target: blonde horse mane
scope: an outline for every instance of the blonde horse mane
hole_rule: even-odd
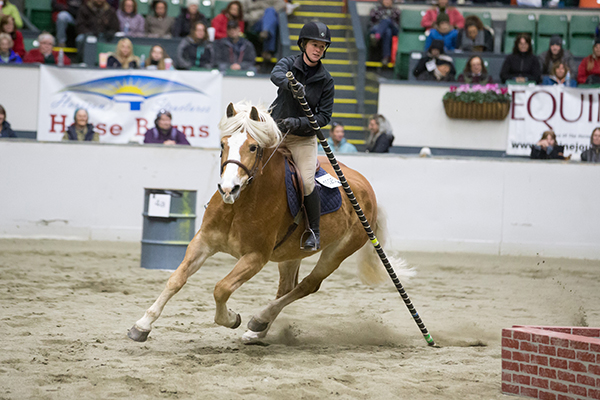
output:
[[[276,146],[282,141],[281,133],[276,123],[264,105],[254,106],[248,102],[239,102],[234,105],[235,115],[231,117],[224,115],[219,124],[219,128],[221,131],[221,138],[232,135],[240,131],[249,134],[262,148],[271,148]],[[253,107],[257,110],[260,122],[250,118],[250,113]]]

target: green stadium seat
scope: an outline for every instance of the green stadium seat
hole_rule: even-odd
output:
[[[54,32],[54,24],[52,20],[52,13],[51,0],[28,0],[26,3],[26,15],[29,20],[39,29],[43,31]]]
[[[23,40],[26,51],[28,51],[39,46],[39,44],[37,41],[37,37],[24,37]]]
[[[407,9],[402,11],[401,18],[401,30],[405,32],[424,32],[425,30],[421,25],[421,21],[427,10],[413,10]]]
[[[168,2],[168,6],[167,15],[175,18],[180,15],[181,9],[181,8],[185,6],[183,5],[181,0],[178,3]]]
[[[202,0],[199,7],[199,11],[208,19],[211,20],[213,17],[213,6],[211,0]]]
[[[137,12],[142,15],[144,16],[148,15],[151,11],[151,1],[149,0],[136,0],[137,8]]]
[[[537,34],[541,36],[545,36],[560,35],[564,40],[567,36],[568,32],[568,20],[566,15],[556,15],[540,14],[537,27],[538,27]]]
[[[489,12],[465,12],[464,15],[465,19],[468,16],[473,15],[477,16],[483,22],[484,26],[489,27],[493,26],[492,25],[492,20],[491,13]]]
[[[594,42],[594,37],[583,37],[571,37],[570,42],[570,51],[574,57],[586,57],[592,53],[593,46]]]
[[[397,78],[404,79],[408,79],[410,55],[413,52],[423,52],[426,39],[425,33],[407,32],[401,32],[398,36],[398,44],[395,68],[395,74]]]
[[[573,36],[580,36],[578,35],[594,37],[596,28],[600,22],[600,17],[597,15],[572,15],[570,25],[570,35]]]
[[[536,21],[535,14],[517,14],[509,13],[507,16],[505,33],[509,35],[512,35],[520,33],[529,33],[533,37],[535,36],[536,28]]]
[[[230,1],[226,0],[215,0],[214,2],[213,11],[213,15],[215,16],[219,14],[225,8],[226,8]]]

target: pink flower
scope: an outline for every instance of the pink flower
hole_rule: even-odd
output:
[[[502,88],[501,89],[501,94],[503,94],[503,95],[508,93],[508,88],[506,87]]]
[[[466,84],[464,84],[459,86],[457,91],[462,92],[470,92],[471,90],[471,89],[470,85]]]
[[[457,88],[457,86],[450,86],[450,92],[456,92]]]

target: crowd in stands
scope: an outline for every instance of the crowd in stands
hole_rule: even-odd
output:
[[[169,64],[179,69],[207,68],[255,70],[256,44],[260,43],[263,59],[270,61],[277,47],[277,38],[279,26],[278,13],[284,9],[291,13],[297,6],[282,0],[233,0],[216,16],[210,20],[200,10],[200,0],[186,0],[177,17],[168,16],[168,3],[164,0],[153,0],[148,15],[144,16],[138,13],[138,3],[134,0],[52,0],[52,17],[56,30],[56,40],[52,39],[52,46],[65,48],[68,43],[75,43],[78,51],[82,50],[87,36],[94,36],[101,41],[111,41],[116,37],[122,37],[128,40],[120,40],[105,64],[107,68],[145,68],[145,57],[140,58],[134,55],[133,43],[128,38],[145,37],[167,39],[171,38],[182,39],[176,53],[170,56],[161,48],[162,56],[157,55],[159,50],[154,48],[155,56],[149,55],[149,67],[162,69],[165,63],[159,60],[171,60]],[[39,47],[29,58],[26,54],[22,34],[18,30],[23,24],[17,8],[5,1],[2,6],[0,33],[5,33],[0,42],[0,63],[38,62],[58,65],[57,55],[47,51],[46,46],[50,35],[44,32],[38,39]],[[70,65],[70,58],[61,56],[61,65]],[[254,43],[246,38],[245,34],[255,39]]]
[[[436,5],[425,12],[421,21],[421,27],[425,29],[426,36],[423,54],[417,65],[411,72],[417,80],[449,82],[456,81],[469,83],[492,82],[492,77],[488,74],[482,57],[470,57],[464,71],[455,71],[453,53],[494,53],[494,36],[491,27],[486,27],[478,16],[470,15],[465,18],[458,9],[449,5],[448,0],[438,0]],[[511,82],[574,86],[578,84],[595,84],[600,82],[600,25],[596,30],[597,38],[589,56],[578,64],[571,53],[563,47],[566,38],[556,35],[550,38],[549,47],[536,57],[533,50],[532,38],[527,32],[516,36],[512,53],[506,56],[499,76],[501,83]],[[383,66],[388,64],[392,48],[392,39],[401,29],[402,14],[400,9],[394,5],[392,0],[380,0],[378,4],[371,9],[369,24],[371,48],[380,50]]]

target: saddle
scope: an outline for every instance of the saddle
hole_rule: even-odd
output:
[[[289,153],[284,153],[285,157],[285,177],[288,206],[290,212],[294,220],[288,229],[285,236],[275,245],[274,250],[282,244],[288,239],[299,225],[304,213],[305,225],[308,226],[307,216],[304,210],[304,192],[301,174],[299,170],[292,160]],[[323,186],[316,180],[314,189],[318,191],[321,202],[321,215],[323,215],[337,211],[341,207],[342,201],[341,193],[338,188],[330,188]],[[317,159],[315,178],[328,174],[323,168],[322,169]]]

